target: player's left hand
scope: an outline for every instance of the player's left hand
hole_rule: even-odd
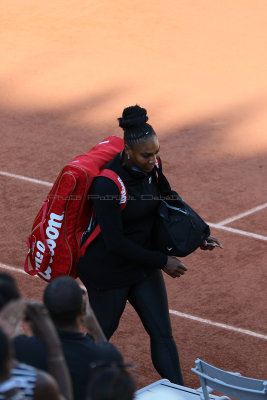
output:
[[[216,247],[224,248],[223,247],[221,243],[217,238],[213,236],[209,236],[205,241],[200,247],[203,250],[209,250],[211,251]]]

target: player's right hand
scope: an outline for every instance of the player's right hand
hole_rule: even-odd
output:
[[[172,277],[175,278],[179,277],[184,274],[187,269],[185,265],[178,259],[177,258],[172,256],[168,256],[168,260],[166,265],[163,269],[163,271]]]

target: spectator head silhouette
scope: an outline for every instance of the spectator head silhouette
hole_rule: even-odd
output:
[[[131,374],[127,369],[127,366],[132,364],[116,363],[101,363],[101,362],[94,365],[91,364],[92,368],[92,373],[91,373],[87,389],[87,395],[86,400],[134,400],[134,393],[136,389],[135,380]]]
[[[4,273],[0,273],[0,311],[9,301],[14,300],[16,300],[20,298],[20,293],[16,285],[16,283],[14,279],[11,275]]]
[[[73,324],[77,323],[77,319],[83,315],[84,311],[84,302],[83,291],[79,285],[73,278],[66,276],[62,276],[55,279],[48,284],[44,291],[43,299],[45,306],[46,306],[53,321],[58,328],[64,328]]]

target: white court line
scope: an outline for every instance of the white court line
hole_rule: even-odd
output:
[[[267,241],[267,236],[265,236],[241,230],[225,226],[220,226],[222,225],[212,223],[208,223],[209,226],[214,228],[217,229],[223,230],[241,235],[265,241]]]
[[[216,322],[206,319],[187,314],[177,311],[173,310],[169,310],[170,314],[173,314],[179,317],[180,317],[196,321],[202,323],[221,328],[225,329],[239,333],[244,334],[258,338],[262,339],[267,340],[267,335],[262,334],[248,330],[221,323]],[[0,263],[0,268],[10,271],[21,273],[25,275],[26,276],[30,276],[26,274],[24,270],[11,266],[3,264]]]
[[[217,225],[225,225],[230,223],[234,221],[242,218],[254,213],[263,209],[267,207],[267,203],[265,203],[263,204],[258,206],[246,211],[246,212],[241,213],[236,215],[237,216],[230,217],[224,220],[217,223]]]
[[[50,187],[52,187],[52,183],[44,181],[31,178],[19,175],[9,173],[4,171],[0,171],[0,175],[4,176],[18,179],[30,182]]]
[[[18,273],[24,274],[24,275],[29,277],[31,276],[24,271],[24,270],[17,267],[10,266],[5,264],[0,263],[0,270],[2,267],[2,269],[13,272]],[[35,275],[33,277],[35,278],[39,276]]]
[[[173,314],[180,317],[193,320],[202,323],[225,329],[239,333],[244,334],[262,339],[267,340],[267,335],[262,334],[258,333],[245,329],[239,328],[229,325],[212,321],[210,320],[179,312],[180,311],[169,310],[170,314]]]
[[[0,263],[0,268],[10,271],[21,273],[25,273],[26,274],[24,270],[11,266],[4,264]]]

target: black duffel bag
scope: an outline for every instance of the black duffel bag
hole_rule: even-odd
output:
[[[176,193],[172,191],[170,196],[161,201],[160,205],[157,211],[154,233],[155,237],[155,244],[157,249],[170,256],[185,257],[194,251],[203,244],[210,234],[210,230],[209,227],[201,217],[185,202]]]

